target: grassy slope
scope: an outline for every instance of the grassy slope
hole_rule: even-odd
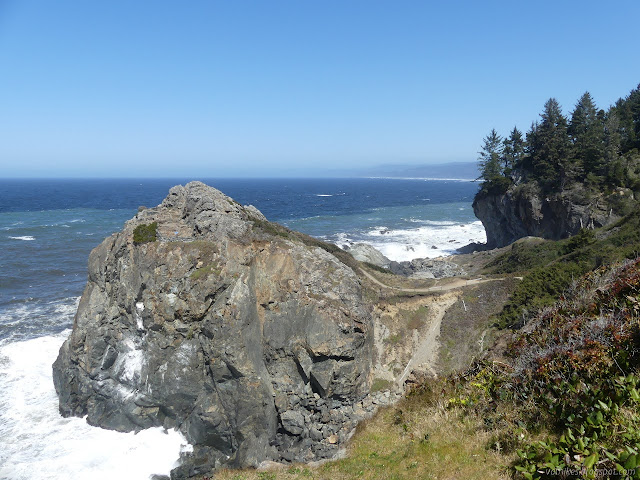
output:
[[[369,480],[458,479],[492,479],[509,478],[505,466],[515,459],[513,452],[507,455],[485,448],[494,433],[481,428],[482,418],[459,407],[450,407],[446,398],[423,388],[393,407],[380,411],[376,416],[360,426],[349,448],[347,458],[314,467],[297,465],[271,472],[243,471],[227,470],[216,473],[216,480],[258,480],[315,479],[336,480],[359,479]]]
[[[573,237],[559,241],[525,242],[516,242],[507,253],[503,254],[488,265],[485,273],[523,275],[523,280],[516,289],[503,310],[495,319],[498,327],[519,328],[541,308],[553,304],[572,283],[588,272],[602,265],[607,265],[625,259],[634,258],[640,254],[640,210],[636,210],[616,224],[596,231],[584,231]]]

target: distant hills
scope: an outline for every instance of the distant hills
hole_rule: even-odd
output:
[[[342,170],[337,170],[333,173],[348,176],[381,177],[406,178],[431,178],[444,179],[448,178],[473,180],[477,179],[480,175],[477,162],[452,162],[448,163],[413,165],[381,165],[356,169]]]

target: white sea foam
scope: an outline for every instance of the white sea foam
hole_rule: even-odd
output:
[[[54,313],[60,315],[72,318],[77,310],[80,301],[80,297],[75,297],[73,298],[69,298],[64,300],[63,302],[69,302],[69,300],[73,300],[73,303],[64,303],[60,302],[54,306]]]
[[[316,194],[317,197],[331,197],[334,195],[330,194]]]
[[[143,312],[145,307],[143,302],[137,302],[136,305],[136,310],[134,315],[136,322],[138,330],[144,330],[143,320],[141,316],[142,312]]]
[[[34,241],[35,239],[35,237],[31,236],[9,236],[8,238],[16,240],[29,241]]]
[[[486,242],[486,233],[480,221],[468,223],[458,223],[450,221],[426,221],[417,222],[425,225],[414,229],[389,229],[385,227],[375,227],[361,236],[355,241],[368,243],[378,249],[389,259],[395,261],[409,261],[416,258],[432,258],[454,254],[457,249],[471,242],[477,242],[482,243]],[[338,245],[342,246],[355,239],[342,237],[338,238]]]
[[[69,331],[58,335],[42,337],[22,342],[9,343],[0,347],[0,478],[8,480],[44,479],[59,480],[74,478],[85,478],[95,480],[146,480],[152,474],[167,474],[175,465],[181,449],[187,450],[189,446],[181,434],[172,430],[166,433],[160,428],[150,429],[137,433],[120,433],[89,426],[83,418],[62,418],[58,412],[58,400],[53,387],[50,367]]]

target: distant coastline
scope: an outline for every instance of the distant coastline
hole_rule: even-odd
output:
[[[467,178],[452,178],[430,177],[416,177],[394,176],[365,176],[359,178],[374,179],[402,180],[413,180],[436,181],[446,181],[469,182],[474,182],[478,181],[477,179]]]

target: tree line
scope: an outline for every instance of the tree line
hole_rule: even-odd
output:
[[[564,116],[557,100],[553,97],[547,101],[538,121],[533,122],[526,136],[516,127],[504,138],[494,128],[485,138],[478,158],[483,191],[505,191],[515,181],[536,181],[546,193],[558,192],[578,182],[595,187],[627,187],[640,190],[640,85],[626,97],[621,98],[606,111],[598,109],[589,91],[583,94],[568,118]]]

